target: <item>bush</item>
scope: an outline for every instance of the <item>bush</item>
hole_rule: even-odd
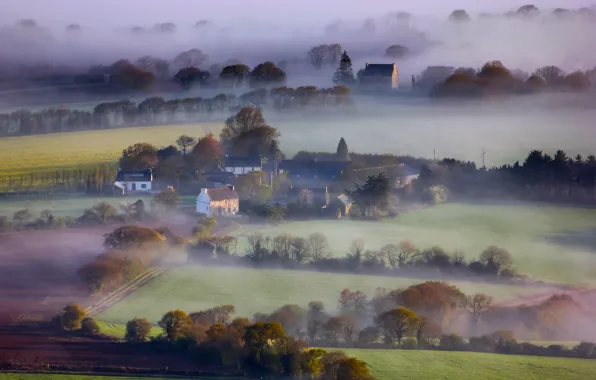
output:
[[[465,343],[464,339],[460,336],[456,334],[450,334],[448,335],[443,335],[440,340],[439,348],[446,350],[461,350],[465,348]]]
[[[91,335],[99,334],[100,332],[100,328],[96,321],[93,318],[87,317],[82,320],[81,325],[81,331],[87,334],[93,334]]]
[[[152,328],[152,326],[147,319],[141,318],[135,318],[127,322],[126,326],[126,330],[125,339],[130,342],[142,343],[146,341],[149,334]]]
[[[11,225],[7,217],[5,216],[0,216],[0,233],[3,232],[7,232],[11,230]]]

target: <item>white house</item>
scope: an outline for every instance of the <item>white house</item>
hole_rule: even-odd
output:
[[[219,188],[202,188],[200,193],[196,199],[196,212],[199,213],[204,214],[210,217],[235,215],[238,213],[239,205],[239,197],[233,186],[229,185]]]
[[[260,157],[232,157],[226,156],[224,164],[224,171],[238,175],[246,174],[253,171],[263,171],[262,164]]]
[[[124,194],[132,192],[148,192],[152,190],[153,175],[152,174],[152,169],[132,171],[119,169],[114,183],[114,187],[119,189]]]

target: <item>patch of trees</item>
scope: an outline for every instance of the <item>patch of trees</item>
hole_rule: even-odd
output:
[[[319,377],[332,380],[345,380],[356,379],[361,380],[374,379],[370,374],[368,366],[360,360],[346,356],[343,352],[337,351],[330,352],[320,348],[309,348],[305,341],[298,338],[288,332],[282,323],[276,321],[250,320],[246,318],[232,318],[236,308],[232,305],[223,305],[209,309],[188,314],[182,310],[172,310],[163,315],[158,324],[162,332],[148,343],[162,349],[170,349],[189,354],[206,365],[227,368],[231,370],[241,370],[253,376],[290,376],[294,378]],[[141,344],[146,342],[152,326],[147,320],[136,318],[127,323],[126,340],[131,344]]]
[[[168,257],[171,252],[169,247],[179,245],[181,239],[166,229],[153,230],[148,228],[133,226],[122,226],[104,236],[104,242],[105,252],[99,255],[95,259],[81,267],[78,273],[87,284],[91,294],[100,294],[104,291],[112,290],[134,279],[154,266],[161,265]]]
[[[422,165],[420,173],[420,177],[412,183],[416,193],[420,195],[429,187],[435,185],[445,186],[454,197],[465,197],[480,198],[484,197],[499,198],[511,198],[523,200],[536,200],[581,203],[592,203],[596,201],[594,189],[596,185],[596,158],[593,154],[585,158],[579,154],[572,158],[564,150],[557,150],[553,156],[540,150],[530,151],[524,161],[499,167],[485,168],[477,168],[474,162],[465,162],[452,159],[443,159],[436,164]]]
[[[551,91],[568,91],[579,92],[587,90],[594,85],[594,76],[596,69],[585,71],[575,71],[571,73],[566,73],[561,69],[555,66],[547,66],[539,68],[531,76],[520,75],[504,66],[500,61],[486,62],[478,71],[472,68],[459,68],[442,83],[435,86],[430,93],[432,97],[474,97],[509,94],[527,94]]]

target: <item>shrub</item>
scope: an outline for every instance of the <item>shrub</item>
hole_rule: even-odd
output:
[[[152,328],[152,326],[147,319],[141,318],[135,318],[127,322],[126,326],[126,330],[125,339],[130,342],[136,342],[138,343],[146,341],[149,334]]]
[[[461,350],[465,347],[465,343],[464,339],[460,336],[456,334],[450,334],[448,335],[444,335],[441,337],[439,347],[445,350]]]
[[[7,217],[5,216],[0,216],[0,232],[7,232],[11,230],[11,226],[9,221]]]
[[[99,334],[100,332],[100,328],[96,321],[93,318],[87,317],[82,320],[81,325],[81,331],[87,334]]]

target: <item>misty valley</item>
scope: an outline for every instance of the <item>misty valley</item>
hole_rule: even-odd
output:
[[[587,379],[596,377],[596,120],[596,57],[593,52],[596,8],[575,0],[530,4],[474,2],[399,5],[373,0],[364,5],[336,0],[280,4],[267,0],[225,6],[184,0],[87,1],[64,0],[51,6],[40,0],[8,0],[0,8],[0,337],[0,379],[146,378],[347,380],[440,379]]]

